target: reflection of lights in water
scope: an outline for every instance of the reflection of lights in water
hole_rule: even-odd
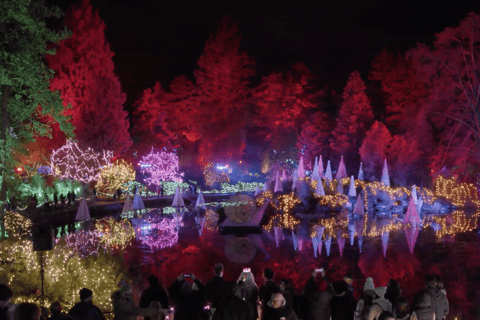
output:
[[[140,238],[141,242],[147,245],[152,249],[161,249],[173,246],[178,240],[178,232],[175,231],[176,225],[176,221],[173,219],[163,219],[158,222],[152,222],[140,228],[142,234]]]
[[[225,253],[228,259],[233,262],[241,264],[245,264],[251,262],[255,258],[257,251],[255,246],[250,239],[246,238],[238,238],[234,237],[227,240],[225,247]]]
[[[85,257],[90,255],[94,255],[98,254],[98,250],[100,247],[100,240],[103,235],[97,230],[90,231],[86,230],[81,230],[81,231],[67,235],[61,238],[56,238],[56,243],[57,245],[63,242],[67,247],[71,249],[74,253],[80,257]]]
[[[135,237],[135,230],[131,223],[128,219],[123,219],[117,222],[113,217],[109,217],[96,221],[95,226],[96,230],[103,234],[102,235],[100,242],[104,243],[110,246],[115,247],[121,250],[123,249],[131,243]]]
[[[205,222],[204,227],[206,228],[210,231],[214,231],[218,230],[218,226],[217,225],[219,217],[219,215],[214,211],[210,209],[207,209],[205,215]]]

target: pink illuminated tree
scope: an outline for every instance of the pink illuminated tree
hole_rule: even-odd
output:
[[[149,175],[150,173],[150,177],[145,179],[146,184],[157,186],[162,181],[169,181],[182,182],[182,178],[183,174],[179,172],[179,159],[177,154],[163,151],[159,152],[154,152],[153,147],[151,151],[147,156],[142,157],[140,164]]]
[[[83,150],[74,142],[68,140],[64,146],[57,150],[53,150],[50,158],[52,174],[62,179],[70,179],[87,183],[98,180],[102,166],[111,165],[111,160],[113,157],[113,151],[108,151],[96,152],[89,148],[87,150]]]

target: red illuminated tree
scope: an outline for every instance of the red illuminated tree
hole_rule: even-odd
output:
[[[413,176],[417,174],[417,165],[421,154],[417,146],[415,141],[411,141],[400,135],[392,135],[383,123],[376,121],[367,132],[359,152],[363,163],[364,174],[369,178],[379,178],[383,167],[384,159],[388,159],[389,173],[391,178],[396,185],[404,185]]]
[[[255,91],[253,95],[255,106],[255,124],[265,130],[267,139],[271,139],[275,132],[293,128],[298,135],[300,125],[307,119],[308,111],[315,107],[314,100],[316,96],[312,91],[309,81],[313,77],[303,64],[300,63],[293,66],[291,70],[284,74],[275,72],[264,78],[259,86]]]
[[[386,117],[385,121],[387,126],[395,130],[395,133],[403,133],[411,130],[414,125],[418,110],[423,106],[426,94],[428,92],[427,83],[421,80],[417,75],[411,59],[402,54],[390,52],[384,49],[372,64],[372,70],[369,76],[370,80],[380,82],[381,89],[386,96],[385,106],[386,110]]]
[[[456,169],[460,175],[471,176],[474,171],[480,171],[480,145],[480,60],[480,47],[477,42],[480,37],[480,15],[471,13],[455,27],[447,28],[436,36],[433,47],[419,45],[407,54],[412,59],[419,75],[427,82],[432,89],[428,93],[427,100],[423,107],[425,110],[422,118],[423,122],[432,124],[436,133],[435,140],[439,142],[433,152],[431,168],[436,171],[445,166]],[[418,122],[417,126],[423,124]]]
[[[327,156],[330,154],[329,142],[331,138],[331,131],[333,127],[333,122],[329,114],[322,112],[316,112],[308,119],[302,127],[302,129],[296,145],[299,151],[299,159],[302,155],[306,161],[313,161],[314,158],[320,155]]]
[[[366,132],[365,137],[359,150],[365,176],[369,178],[376,176],[378,179],[380,176],[384,160],[387,156],[392,137],[386,126],[382,122],[375,121],[371,128]]]
[[[147,89],[136,103],[136,127],[146,131],[157,140],[161,140],[160,144],[170,145],[181,148],[180,155],[187,150],[189,154],[197,153],[197,162],[205,164],[214,160],[226,160],[240,157],[245,147],[245,126],[248,119],[247,98],[250,93],[249,80],[255,73],[253,59],[240,49],[240,39],[237,26],[228,18],[224,18],[215,34],[210,36],[206,43],[204,51],[198,62],[199,68],[194,72],[196,84],[184,76],[176,77],[166,91],[157,83],[153,89]]]
[[[96,11],[94,14],[88,0],[81,0],[80,4],[73,6],[67,13],[63,24],[74,33],[70,38],[60,42],[55,56],[46,57],[50,67],[55,70],[55,76],[51,82],[51,90],[60,90],[65,106],[71,103],[72,109],[65,109],[65,115],[71,115],[77,138],[81,144],[99,150],[108,149],[112,150],[117,154],[123,153],[130,147],[131,143],[128,131],[129,123],[127,117],[127,112],[122,108],[127,96],[122,92],[118,77],[114,74],[113,53],[105,39],[104,31],[106,26]]]
[[[348,153],[356,156],[366,131],[370,126],[373,120],[372,109],[368,98],[365,91],[366,87],[358,72],[355,71],[351,73],[342,95],[342,100],[336,126],[333,132],[333,136],[330,145],[332,151],[345,155]]]
[[[157,147],[177,147],[176,140],[176,134],[171,131],[171,126],[168,125],[167,117],[169,113],[171,105],[168,100],[168,94],[158,81],[154,86],[155,87],[144,90],[139,98],[135,103],[136,108],[135,113],[135,117],[134,136],[139,140],[134,144],[137,150],[149,149],[153,145]]]
[[[219,157],[225,159],[240,158],[245,147],[244,134],[239,134],[239,130],[243,133],[247,118],[246,98],[250,95],[250,79],[255,73],[255,61],[244,52],[240,50],[241,37],[238,33],[238,28],[230,18],[224,17],[216,33],[210,36],[206,43],[204,50],[198,61],[198,69],[194,72],[198,93],[196,101],[195,112],[191,112],[190,123],[194,122],[198,128],[198,133],[201,137],[199,151],[204,163]]]

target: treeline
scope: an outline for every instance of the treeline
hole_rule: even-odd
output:
[[[178,151],[182,166],[202,168],[213,161],[231,161],[260,162],[264,172],[292,164],[291,160],[304,156],[307,164],[320,154],[334,163],[343,155],[352,174],[362,160],[367,177],[379,176],[383,159],[387,157],[393,181],[399,185],[409,181],[422,181],[445,166],[467,180],[473,180],[479,170],[480,112],[479,14],[471,13],[457,25],[438,34],[432,46],[420,44],[406,52],[382,51],[372,64],[368,79],[363,80],[358,72],[352,71],[340,96],[316,84],[328,82],[319,75],[313,75],[303,63],[297,63],[285,72],[274,72],[264,76],[258,86],[252,86],[251,79],[256,75],[254,59],[240,49],[241,37],[235,22],[225,16],[215,33],[208,38],[193,74],[176,77],[167,88],[158,83],[142,92],[136,101],[129,128],[128,114],[123,108],[125,97],[114,69],[111,51],[104,35],[105,24],[86,0],[68,10],[64,23],[73,33],[72,37],[59,43],[56,56],[48,56],[48,64],[56,73],[50,88],[61,90],[65,106],[71,103],[72,109],[65,109],[65,114],[71,115],[78,141],[96,149],[111,149],[118,155],[146,153],[154,146]]]

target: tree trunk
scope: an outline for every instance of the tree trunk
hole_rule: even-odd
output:
[[[7,106],[9,90],[9,86],[4,86],[2,92],[1,116],[0,131],[0,155],[3,159],[3,166],[0,170],[0,174],[2,178],[2,181],[0,191],[0,239],[4,239],[6,235],[5,228],[4,220],[6,207],[6,195],[7,191],[6,180],[6,141],[6,132],[8,125],[8,111]]]

